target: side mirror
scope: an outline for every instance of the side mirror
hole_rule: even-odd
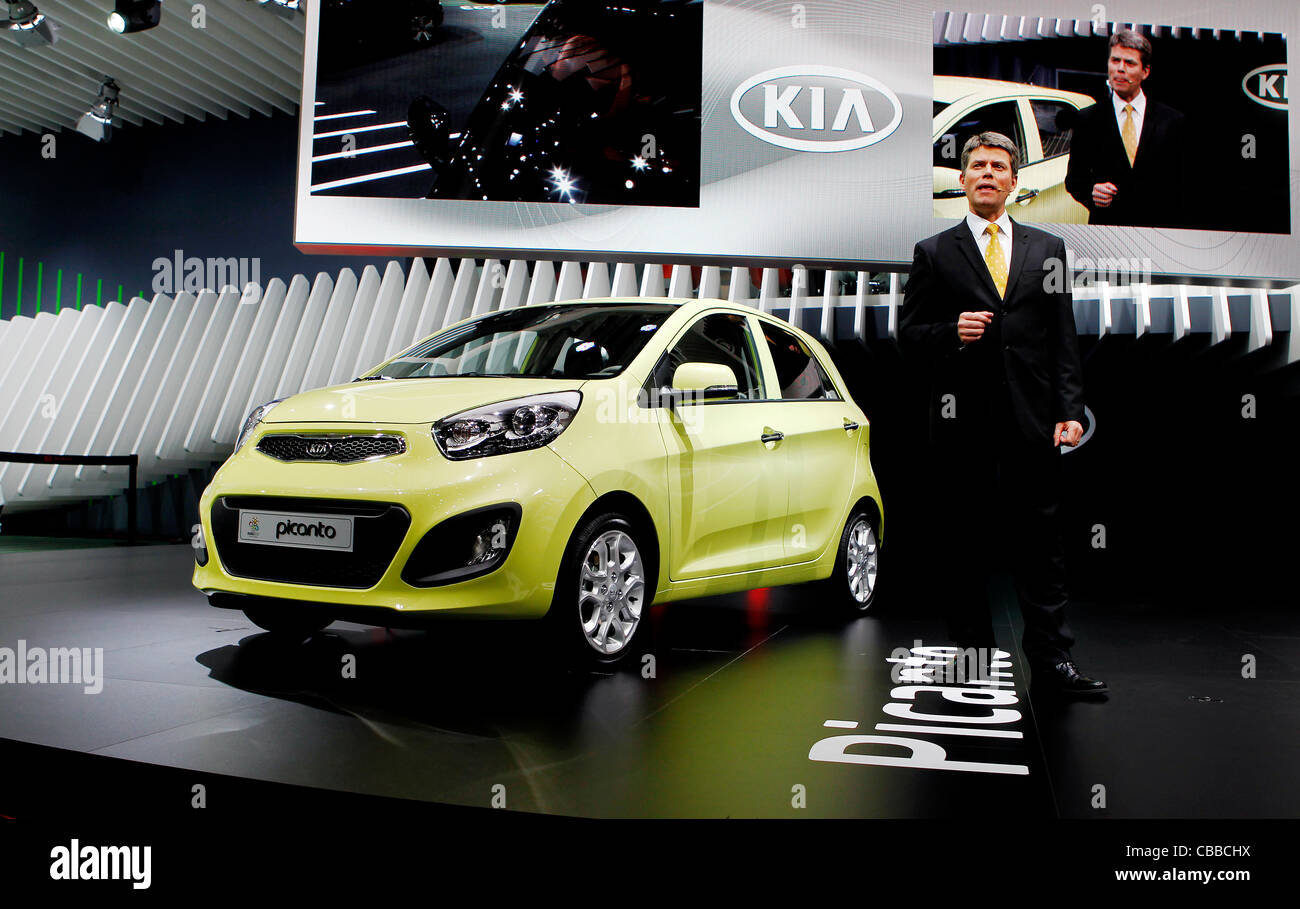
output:
[[[450,157],[449,114],[446,108],[428,96],[422,95],[413,100],[408,108],[407,124],[409,137],[418,153],[431,165],[440,169],[446,166]]]
[[[697,362],[688,362],[678,366],[673,375],[671,389],[675,403],[688,398],[694,400],[711,400],[734,399],[740,395],[735,375],[731,368],[721,364]]]

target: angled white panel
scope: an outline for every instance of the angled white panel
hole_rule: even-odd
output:
[[[265,347],[243,400],[231,396],[229,404],[230,412],[223,412],[217,419],[217,426],[224,429],[227,420],[233,421],[237,439],[244,420],[253,408],[272,400],[276,395],[276,386],[285,370],[298,328],[302,321],[311,287],[302,274],[295,274],[282,296],[279,312]],[[266,296],[272,295],[278,282],[282,287],[284,283],[277,278],[266,285]]]
[[[838,272],[834,270],[826,270],[824,277],[823,293],[821,300],[821,309],[818,327],[818,338],[825,344],[831,344],[834,340],[834,312],[838,297]]]
[[[269,401],[286,397],[303,389],[306,373],[320,333],[325,322],[335,289],[335,281],[324,272],[318,274],[308,294],[300,322],[296,325],[288,356],[271,393],[265,396],[265,400],[254,401],[247,409]],[[350,276],[351,272],[344,268],[344,273]]]
[[[561,264],[560,270],[555,292],[554,301],[566,301],[580,299],[582,295],[582,284],[581,263],[569,261]]]
[[[417,326],[415,340],[423,339],[439,331],[443,324],[450,301],[455,278],[450,262],[444,258],[439,258],[436,262],[428,287]]]
[[[787,321],[797,327],[801,327],[802,312],[807,303],[807,293],[809,282],[806,266],[796,265],[792,270],[791,294],[787,316]]]
[[[1289,320],[1290,329],[1288,335],[1288,347],[1286,361],[1288,365],[1300,361],[1300,285],[1293,285],[1284,291],[1288,296],[1288,304],[1290,313]]]
[[[34,318],[17,316],[3,322],[5,330],[3,336],[0,336],[0,389],[12,389],[9,377],[15,366],[18,351],[27,337]],[[0,447],[4,443],[0,438]]]
[[[701,270],[701,278],[697,293],[698,299],[718,299],[721,295],[721,268],[717,266],[704,266]]]
[[[140,458],[140,481],[167,471],[156,468],[156,450],[199,349],[200,344],[216,311],[217,295],[211,291],[204,291],[196,298],[186,293],[179,294],[175,301],[189,313],[178,341],[169,354],[162,378],[157,385],[136,438],[128,448],[127,453],[137,453]],[[101,472],[107,472],[108,468],[100,468]]]
[[[1151,285],[1140,281],[1136,286],[1135,303],[1135,337],[1143,337],[1150,329],[1151,320],[1150,313]]]
[[[399,264],[395,261],[388,261],[373,310],[367,323],[358,355],[352,366],[348,379],[354,378],[375,367],[385,360],[393,328],[398,316],[399,306],[403,303],[406,279]]]
[[[678,264],[672,267],[668,290],[668,297],[673,298],[690,298],[693,294],[693,284],[690,266]]]
[[[526,305],[548,302],[554,299],[555,285],[556,281],[554,267],[550,261],[539,261],[534,263],[531,283],[529,289]]]
[[[14,350],[10,361],[0,361],[0,377],[4,394],[0,395],[0,446],[6,450],[17,450],[17,439],[22,427],[12,418],[19,401],[28,402],[35,399],[41,377],[36,375],[38,369],[37,364],[47,364],[52,368],[54,351],[64,349],[67,337],[83,314],[71,309],[61,312],[57,317],[50,313],[40,313],[33,317],[23,317],[25,342]],[[51,335],[57,328],[63,340],[55,342],[56,347],[48,347]],[[91,307],[84,311],[92,313],[91,318],[96,318],[102,311],[101,307]],[[31,406],[24,402],[23,407]]]
[[[192,311],[193,298],[184,294],[173,300],[160,294],[155,299],[165,310],[165,320],[149,351],[139,380],[127,403],[121,420],[117,424],[105,423],[108,439],[105,445],[94,444],[96,453],[118,455],[136,453],[135,445],[158,392]],[[97,466],[77,466],[73,477],[78,481],[102,478],[111,468],[101,465]]]
[[[78,455],[105,455],[113,434],[125,419],[128,407],[135,397],[151,353],[166,321],[172,301],[159,293],[146,305],[143,300],[132,303],[132,308],[144,308],[145,315],[120,368],[104,374],[103,381],[112,386],[102,407],[95,409],[90,404],[77,416],[67,449],[68,453]],[[71,485],[79,468],[67,465],[50,468],[44,481],[47,487]]]
[[[499,302],[499,310],[508,310],[524,305],[529,283],[527,262],[523,260],[512,260],[508,268],[504,285]]]
[[[1182,339],[1190,332],[1191,322],[1190,317],[1189,286],[1185,284],[1179,284],[1174,286],[1173,336],[1175,341]]]
[[[662,266],[658,264],[648,264],[643,267],[640,293],[640,297],[655,298],[665,297],[666,289]]]
[[[471,258],[462,258],[459,263],[441,328],[460,322],[469,316],[472,296],[477,284],[477,268],[475,260]]]
[[[638,289],[635,265],[630,263],[618,263],[615,268],[611,289],[611,295],[617,297],[638,297]]]
[[[741,303],[750,304],[751,282],[748,268],[743,266],[732,266],[730,271],[728,293],[727,299],[733,303]]]
[[[184,438],[193,413],[198,407],[208,387],[210,376],[216,367],[223,343],[239,307],[240,292],[232,287],[218,294],[209,320],[190,362],[184,369],[184,378],[156,446],[152,452],[141,452],[142,464],[148,463],[148,470],[166,472],[186,466],[188,461],[183,446]]]
[[[1227,340],[1232,336],[1228,299],[1228,288],[1221,286],[1210,287],[1211,305],[1212,343],[1217,344]]]
[[[868,319],[869,311],[867,307],[869,292],[870,272],[860,271],[857,274],[857,287],[854,299],[854,337],[861,343],[865,344],[868,340]]]
[[[763,268],[761,277],[759,297],[759,311],[770,314],[780,299],[779,282],[779,274],[777,270],[772,268]]]
[[[385,344],[380,359],[385,360],[407,348],[417,339],[416,335],[417,327],[429,283],[429,274],[422,257],[414,257],[410,275],[406,278],[393,327]]]
[[[88,337],[75,329],[68,347],[57,354],[42,386],[36,396],[25,400],[32,412],[20,439],[20,451],[55,454],[63,454],[69,418],[77,413],[86,395],[95,393],[90,384],[107,356],[128,309],[125,304],[114,302],[105,306]],[[9,465],[3,476],[3,493],[7,501],[18,497],[34,465]],[[53,409],[40,404],[41,395],[52,395]]]
[[[262,289],[257,283],[250,283],[241,293],[226,334],[220,339],[218,352],[191,413],[181,415],[177,428],[182,430],[181,445],[184,452],[202,457],[216,456],[218,448],[213,439],[213,429],[247,345],[248,339],[259,312],[259,302],[262,297]]]
[[[212,397],[220,397],[220,406],[208,433],[208,440],[223,452],[232,448],[249,408],[245,406],[256,378],[267,362],[270,343],[280,319],[286,294],[286,287],[281,279],[273,277],[255,304],[257,311],[224,395],[219,393]],[[245,301],[249,289],[245,288]]]
[[[1249,291],[1250,297],[1250,330],[1247,350],[1253,351],[1271,344],[1273,339],[1271,315],[1267,291],[1262,288],[1254,288]]]
[[[329,378],[351,310],[358,284],[355,274],[349,268],[341,270],[334,284],[328,306],[313,338],[311,354],[299,387],[292,389],[290,393],[302,390],[318,388],[329,384]]]
[[[608,269],[606,264],[602,262],[592,262],[587,265],[587,274],[582,293],[583,299],[609,298],[611,286]]]
[[[499,291],[504,284],[505,278],[505,268],[499,260],[489,259],[484,262],[479,276],[478,285],[476,289],[470,315],[476,317],[492,311]]]
[[[1111,333],[1113,323],[1111,306],[1112,294],[1112,288],[1109,282],[1099,280],[1096,285],[1098,304],[1098,337],[1103,338]]]
[[[374,316],[381,284],[381,278],[376,268],[369,265],[364,268],[338,348],[332,357],[326,385],[334,385],[350,381],[356,377],[354,366],[357,361],[368,324]]]
[[[901,285],[902,275],[897,272],[891,272],[889,282],[889,290],[886,302],[888,307],[887,316],[887,336],[894,341],[898,339],[898,315],[902,302],[903,295]],[[868,278],[868,293],[870,288]]]

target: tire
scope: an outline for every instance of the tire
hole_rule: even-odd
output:
[[[318,608],[287,606],[283,604],[249,607],[244,609],[244,613],[254,624],[278,637],[301,639],[316,633],[332,623],[333,618]]]
[[[820,583],[831,606],[842,615],[853,616],[868,612],[875,603],[878,586],[878,568],[880,549],[877,524],[872,511],[860,504],[849,515],[839,542],[834,569],[830,577]]]
[[[593,517],[580,524],[567,546],[546,622],[565,663],[583,668],[610,668],[624,661],[637,648],[654,593],[653,566],[642,532],[620,513],[608,512]],[[608,580],[611,555],[619,562],[613,583]]]

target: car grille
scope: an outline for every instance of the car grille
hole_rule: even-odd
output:
[[[306,435],[273,433],[262,436],[257,445],[257,450],[280,461],[312,461],[346,463],[376,459],[404,453],[406,449],[405,441],[401,436],[380,434],[358,435]]]
[[[226,496],[214,501],[211,517],[216,552],[224,569],[233,576],[252,579],[340,588],[367,589],[378,583],[391,563],[411,523],[409,512],[398,504],[303,498],[252,496]],[[354,518],[353,551],[323,550],[245,543],[238,540],[239,509],[286,512],[309,515],[348,515]]]

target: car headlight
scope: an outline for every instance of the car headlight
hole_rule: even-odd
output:
[[[250,412],[245,421],[235,444],[234,450],[238,451],[251,434],[273,407],[285,399],[277,399],[257,406]]]
[[[466,411],[436,422],[432,428],[433,438],[445,456],[455,461],[537,448],[548,444],[565,430],[576,413],[581,401],[581,395],[577,390],[520,398]]]

